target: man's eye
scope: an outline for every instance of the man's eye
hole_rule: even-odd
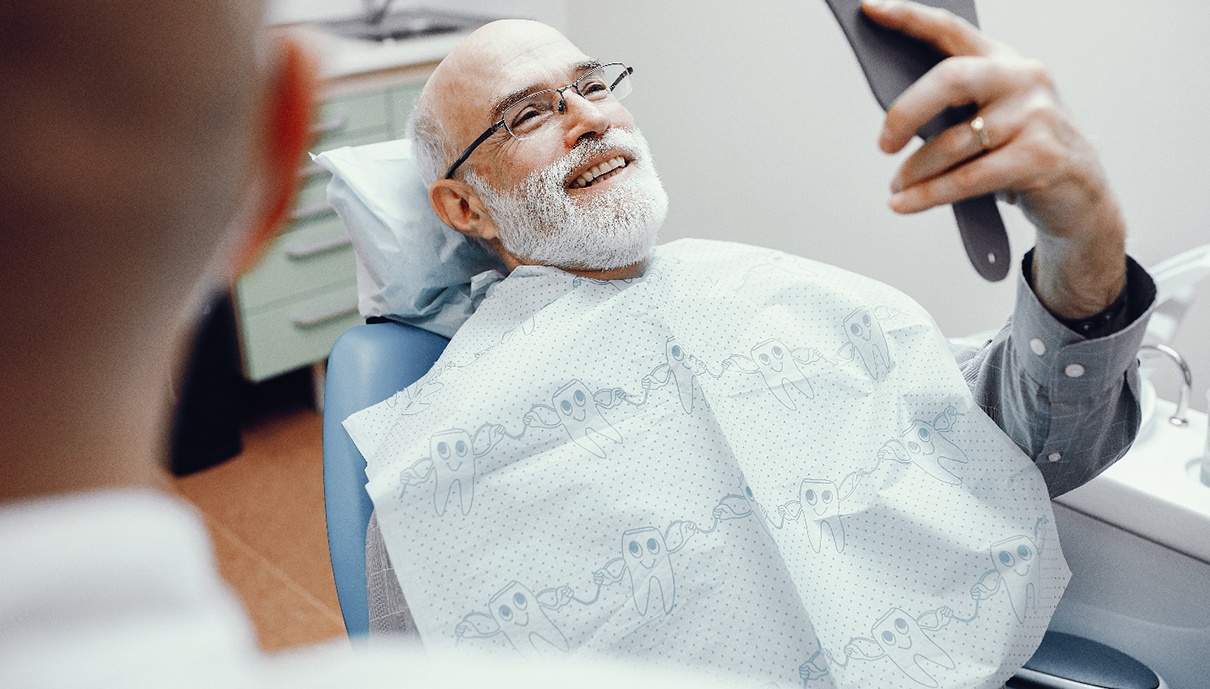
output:
[[[536,108],[528,107],[522,110],[512,117],[510,124],[511,128],[523,127],[527,123],[531,123],[534,119],[539,117],[540,114]]]
[[[599,96],[607,94],[609,90],[605,83],[599,79],[593,79],[581,82],[579,90],[584,97],[589,97],[595,94]]]

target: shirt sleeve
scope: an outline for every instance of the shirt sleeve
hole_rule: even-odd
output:
[[[1127,452],[1138,431],[1141,420],[1137,356],[1155,300],[1155,283],[1139,264],[1128,257],[1126,287],[1129,313],[1120,331],[1089,339],[1064,326],[1044,307],[1025,280],[1023,271],[1018,274],[1016,308],[1002,329],[982,348],[954,346],[955,358],[979,405],[1039,467],[1052,497],[1063,494],[1091,480]]]

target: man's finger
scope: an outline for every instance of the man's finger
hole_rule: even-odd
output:
[[[983,139],[968,121],[947,129],[912,153],[901,165],[891,183],[893,193],[941,174],[976,156],[1009,143],[1016,134],[1003,115],[1002,109],[993,107],[980,112],[984,134]]]
[[[892,196],[888,205],[896,212],[907,214],[920,212],[934,207],[950,204],[957,201],[1014,187],[1014,166],[1011,153],[1001,149],[964,164],[936,177],[908,187]]]
[[[887,113],[878,146],[886,153],[896,153],[905,146],[922,126],[948,107],[973,103],[980,104],[990,101],[1005,91],[1005,74],[1003,66],[989,59],[972,57],[958,57],[945,60],[937,65],[902,93]]]
[[[947,55],[984,55],[990,48],[988,41],[975,27],[965,20],[945,10],[903,0],[864,0],[863,9],[867,16],[882,26],[899,31],[929,43]]]

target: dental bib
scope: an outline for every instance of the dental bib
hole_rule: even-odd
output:
[[[345,426],[368,461],[368,486],[392,561],[426,647],[483,648],[521,656],[591,653],[684,665],[756,683],[816,687],[999,687],[1035,650],[1070,576],[1056,536],[1047,489],[1032,461],[977,407],[941,333],[922,307],[890,287],[842,270],[777,252],[730,243],[684,239],[658,248],[643,278],[599,282],[547,267],[522,266],[496,285],[427,375],[393,397],[346,420]]]

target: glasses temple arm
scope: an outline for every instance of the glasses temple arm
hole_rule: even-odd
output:
[[[621,81],[633,73],[633,67],[625,67],[621,74],[618,76],[610,86],[609,89],[612,92],[617,86]]]
[[[480,135],[455,161],[448,169],[444,179],[452,179],[457,168],[466,161],[474,150],[502,127],[504,126],[504,120],[501,120],[495,124]]]

